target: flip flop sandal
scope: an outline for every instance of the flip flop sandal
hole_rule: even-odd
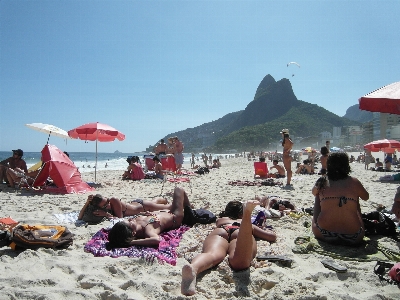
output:
[[[334,271],[339,273],[343,273],[347,272],[347,268],[346,267],[339,264],[332,260],[324,260],[320,262],[327,268]]]
[[[278,262],[282,264],[283,266],[287,267],[291,267],[292,261],[293,260],[285,256],[277,255],[260,255],[255,258],[259,261],[268,260],[266,261]]]

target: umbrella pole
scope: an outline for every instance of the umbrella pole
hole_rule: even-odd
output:
[[[95,170],[95,183],[97,183],[96,175],[97,169],[97,144],[98,142],[96,138],[96,155]]]
[[[47,143],[48,144],[51,133],[51,132],[50,130],[48,138]]]

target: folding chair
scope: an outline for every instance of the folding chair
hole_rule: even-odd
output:
[[[41,163],[43,162],[38,162],[40,163],[40,167],[33,170],[30,167],[30,173],[34,171],[38,171],[36,175],[32,176],[29,176],[23,173],[18,173],[17,176],[21,179],[15,185],[15,189],[16,191],[20,189],[22,185],[23,186],[27,186],[28,189],[32,189],[36,180],[40,173],[41,173],[42,169],[40,169],[44,164]],[[28,182],[32,181],[31,182],[31,183]]]
[[[268,178],[268,174],[269,172],[267,163],[263,162],[254,162],[254,169],[255,175],[254,173],[254,178]]]
[[[163,169],[162,169],[164,177],[162,185],[161,194],[160,192],[161,196],[163,191],[164,185],[168,179],[168,178],[172,178],[172,182],[174,182],[176,187],[179,181],[180,182],[188,182],[190,187],[191,192],[192,194],[192,188],[190,179],[188,173],[189,171],[185,169],[181,169],[181,171],[179,174],[177,171],[175,160],[175,158],[171,155],[167,155],[169,156],[161,156],[160,158],[162,166]],[[183,174],[182,171],[186,171]],[[186,178],[185,180],[182,178]]]
[[[155,155],[144,155],[145,162],[146,168],[147,170],[145,171],[154,171],[155,164],[153,160],[154,156]]]

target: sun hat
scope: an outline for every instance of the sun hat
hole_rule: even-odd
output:
[[[12,152],[17,154],[22,157],[23,155],[23,150],[19,149],[15,150],[12,150]]]
[[[289,129],[282,129],[280,133],[285,134],[289,134]]]

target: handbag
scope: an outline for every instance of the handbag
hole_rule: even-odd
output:
[[[364,212],[362,215],[362,219],[364,223],[365,235],[375,235],[392,236],[396,235],[396,225],[393,220],[388,217],[382,213],[378,211],[374,211],[366,214]]]

